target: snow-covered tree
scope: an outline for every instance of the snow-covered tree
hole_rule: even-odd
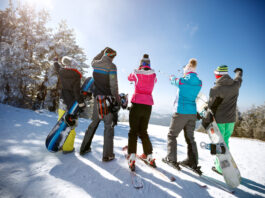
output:
[[[61,58],[66,55],[71,57],[76,61],[78,69],[83,73],[83,68],[88,67],[83,49],[78,46],[75,38],[74,31],[68,27],[65,21],[61,22],[55,31],[47,27],[47,23],[49,19],[49,13],[44,10],[38,11],[26,4],[22,4],[18,3],[15,9],[11,0],[9,0],[9,7],[4,10],[0,10],[0,71],[0,102],[6,103],[17,106],[36,109],[41,106],[53,111],[57,109],[59,98],[59,86],[58,77],[54,70],[52,60],[56,57]]]
[[[235,126],[235,130],[234,131],[236,136],[243,137],[253,138],[258,139],[265,141],[265,104],[264,104],[257,107],[253,106],[251,109],[246,112],[242,113],[242,114],[239,119]]]

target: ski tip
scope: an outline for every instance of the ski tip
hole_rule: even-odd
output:
[[[171,183],[172,182],[176,180],[175,177],[171,176],[170,179]]]

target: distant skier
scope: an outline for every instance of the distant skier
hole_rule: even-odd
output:
[[[176,78],[174,75],[170,77],[171,84],[178,87],[177,95],[176,99],[174,103],[175,108],[175,112],[172,117],[168,135],[167,152],[167,156],[161,160],[180,170],[179,164],[177,161],[177,141],[176,139],[181,131],[184,130],[185,139],[188,145],[188,155],[187,159],[180,163],[188,166],[200,173],[201,173],[198,166],[198,155],[197,146],[194,137],[195,124],[197,116],[196,103],[195,101],[200,90],[202,86],[202,81],[198,78],[196,73],[197,63],[196,59],[190,59],[188,64],[184,68],[184,76],[180,78]]]
[[[101,118],[104,122],[104,137],[103,156],[102,161],[109,161],[114,159],[115,155],[113,152],[114,126],[117,122],[117,111],[113,110],[113,108],[117,110],[119,106],[120,100],[118,89],[117,70],[116,65],[112,62],[116,55],[116,51],[108,47],[107,47],[99,53],[92,61],[94,84],[94,106],[93,110],[92,121],[88,127],[85,134],[80,150],[80,155],[84,155],[91,150],[91,142],[101,120]],[[112,109],[109,108],[111,104]],[[112,105],[116,103],[118,105]]]
[[[135,81],[135,91],[133,95],[131,100],[132,104],[129,115],[129,119],[130,129],[128,136],[128,145],[129,167],[134,171],[137,146],[137,141],[138,135],[140,139],[141,139],[144,153],[140,157],[148,162],[152,166],[156,167],[155,160],[152,155],[152,145],[149,138],[147,131],[149,121],[152,109],[152,105],[154,104],[152,94],[153,89],[156,82],[157,81],[155,72],[150,66],[150,62],[149,55],[144,54],[143,59],[141,60],[139,68],[129,75],[128,78],[129,81]]]
[[[229,139],[233,132],[236,119],[236,112],[237,102],[240,86],[241,88],[243,70],[241,68],[237,68],[234,70],[235,74],[235,79],[233,80],[228,74],[228,66],[224,65],[218,67],[214,72],[216,79],[215,85],[210,91],[208,106],[212,111],[213,113],[219,129],[222,135],[227,146],[229,147]],[[222,172],[218,158],[216,158],[215,165],[212,169],[217,172],[221,174]],[[208,114],[207,118],[201,121],[205,129],[212,120],[213,119],[209,118],[210,114]]]
[[[80,108],[84,108],[85,104],[83,98],[80,93],[80,86],[82,74],[78,71],[75,62],[72,58],[65,56],[62,59],[63,68],[62,66],[60,70],[60,66],[57,60],[54,64],[54,66],[59,73],[59,79],[61,83],[62,86],[60,104],[58,112],[59,117],[58,120],[64,115],[64,113],[70,109],[72,104],[76,101],[78,101],[79,105]],[[76,134],[75,129],[72,129],[69,134],[62,148],[64,154],[69,153],[74,151],[74,142]],[[77,118],[76,117],[66,116],[66,121],[74,126]]]

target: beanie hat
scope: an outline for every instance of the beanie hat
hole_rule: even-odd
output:
[[[106,48],[105,52],[104,50],[104,55],[107,56],[112,57],[110,58],[114,58],[117,54],[116,51],[108,47],[109,48]]]
[[[78,63],[72,58],[67,56],[65,56],[61,59],[63,60],[61,61],[63,66],[65,67],[63,68],[77,69],[77,67]]]
[[[62,64],[65,66],[72,66],[72,61],[73,63],[72,59],[73,60],[71,57],[65,56],[62,58]]]
[[[189,61],[189,62],[184,68],[184,74],[190,72],[195,72],[196,70],[197,64],[197,60],[195,58],[191,58]]]
[[[143,57],[140,62],[140,67],[143,68],[150,68],[150,62],[149,55],[148,54],[144,54]]]
[[[217,68],[214,72],[214,74],[219,75],[223,75],[228,74],[228,66],[226,65],[222,65],[218,67]]]

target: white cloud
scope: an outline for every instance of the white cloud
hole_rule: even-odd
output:
[[[199,29],[199,25],[197,24],[187,24],[186,27],[186,31],[189,32],[190,36],[196,35],[195,34],[198,30]]]

